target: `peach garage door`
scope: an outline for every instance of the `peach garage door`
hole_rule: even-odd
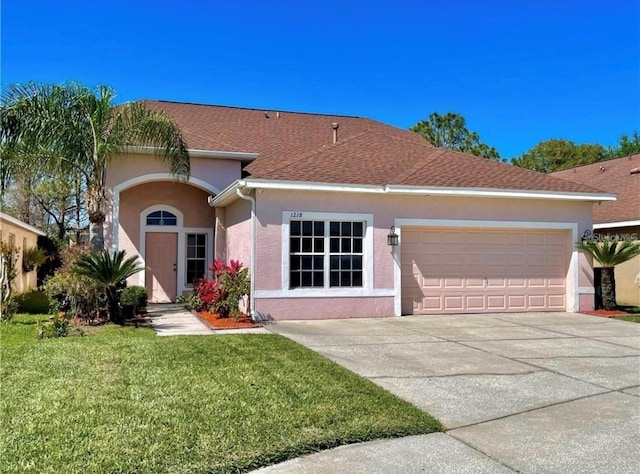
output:
[[[468,313],[538,311],[564,311],[566,307],[566,280],[571,251],[571,241],[569,231],[551,231],[498,229],[424,228],[403,228],[401,237],[402,307],[402,314]]]
[[[146,240],[145,248],[146,256],[146,274],[145,278],[148,297],[150,302],[159,303],[165,303],[175,301],[177,290],[177,275],[176,271],[177,259],[177,247],[178,237],[177,233],[146,233]]]

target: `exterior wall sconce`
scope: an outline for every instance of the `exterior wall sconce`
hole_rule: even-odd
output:
[[[397,246],[399,242],[399,238],[397,234],[395,232],[395,227],[391,225],[390,232],[387,236],[387,242],[389,246]]]

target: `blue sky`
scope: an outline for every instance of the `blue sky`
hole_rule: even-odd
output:
[[[80,81],[89,85],[108,84],[118,92],[118,102],[146,98],[275,109],[365,116],[405,128],[435,112],[455,111],[466,117],[468,126],[506,157],[517,156],[541,141],[555,137],[613,146],[621,134],[640,130],[640,2],[633,0],[352,0],[156,1],[134,0],[3,0],[1,4],[1,84],[34,80],[46,82]]]

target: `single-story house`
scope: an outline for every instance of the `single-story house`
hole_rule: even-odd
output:
[[[581,184],[432,146],[417,134],[366,118],[145,100],[148,106],[171,115],[185,135],[191,158],[191,175],[188,182],[176,182],[166,167],[145,149],[135,148],[108,168],[107,184],[112,194],[112,206],[107,219],[107,245],[140,257],[149,269],[133,278],[133,282],[147,287],[151,301],[167,302],[190,290],[194,280],[205,274],[212,259],[239,260],[251,269],[251,313],[276,320],[389,316],[411,314],[589,310],[593,307],[592,269],[588,259],[574,249],[574,244],[592,225],[592,203],[616,199],[614,195]]]
[[[15,267],[17,271],[17,276],[13,283],[14,289],[17,293],[24,293],[35,287],[37,282],[37,275],[35,269],[28,272],[23,271],[23,267],[22,263],[24,250],[37,247],[37,240],[38,236],[46,236],[44,232],[32,226],[5,213],[0,212],[0,241],[10,243],[19,249],[17,261],[15,263]]]
[[[640,153],[615,159],[552,173],[553,176],[587,185],[610,192],[617,193],[618,197],[617,201],[603,201],[595,204],[593,211],[593,231],[595,236],[607,236],[640,241]],[[640,256],[616,267],[615,272],[616,277],[617,299],[620,304],[640,306]]]

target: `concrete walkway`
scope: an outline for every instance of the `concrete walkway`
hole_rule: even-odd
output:
[[[150,317],[152,326],[160,336],[202,335],[255,334],[265,333],[269,334],[271,332],[261,327],[255,328],[212,330],[189,311],[185,309],[182,305],[169,303],[167,304],[149,304],[147,308],[148,316]]]
[[[446,434],[439,433],[342,447],[307,456],[263,469],[264,473],[395,472],[416,472],[635,473],[640,463],[640,324],[569,313],[426,316],[381,319],[283,322],[268,326],[272,331],[290,338],[329,358],[439,418],[448,429]]]
[[[211,335],[216,333],[208,327],[181,305],[175,304],[149,304],[147,310],[149,318],[150,317],[152,326],[160,336],[191,335]]]

